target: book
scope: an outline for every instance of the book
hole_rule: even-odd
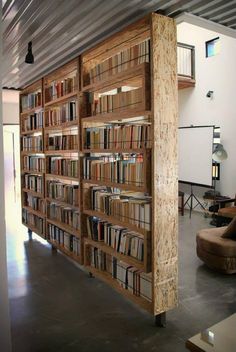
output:
[[[74,255],[79,256],[81,255],[80,244],[80,239],[73,235],[68,232],[67,232],[52,224],[48,223],[47,226],[47,230],[48,238],[51,242],[55,242],[58,245],[65,248],[68,251],[72,252]]]
[[[45,124],[47,127],[50,126],[59,126],[67,122],[74,121],[78,118],[77,113],[77,100],[71,100],[71,101],[55,106],[48,108],[45,111]]]
[[[22,132],[34,131],[33,130],[44,128],[43,127],[43,118],[44,114],[43,111],[39,111],[29,115],[22,119],[21,128],[22,126]]]
[[[55,200],[67,203],[74,206],[78,206],[79,200],[79,185],[69,184],[64,183],[56,180],[47,180],[46,183],[46,191],[47,197],[48,197]]]
[[[42,103],[42,94],[41,89],[39,89],[34,92],[27,94],[21,95],[20,99],[21,105],[21,112],[27,111],[27,110],[35,108],[40,107]]]

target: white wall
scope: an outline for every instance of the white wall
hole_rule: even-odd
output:
[[[12,351],[11,350],[10,321],[9,311],[8,288],[7,274],[6,251],[6,233],[5,222],[4,199],[4,169],[3,146],[3,139],[2,116],[2,95],[0,90],[0,343],[1,351],[8,352]],[[2,33],[1,20],[2,16],[1,7],[0,8],[0,63],[2,59]],[[2,78],[1,71],[1,64],[0,67],[0,83]]]
[[[236,39],[186,23],[182,23],[177,26],[177,41],[195,46],[196,64],[195,68],[196,74],[196,87],[184,89],[179,91],[179,126],[198,125],[216,125],[221,127],[221,141],[228,153],[228,159],[221,164],[221,179],[217,184],[217,189],[221,191],[222,195],[234,196],[236,192],[236,163],[235,159],[236,147],[236,63]],[[220,38],[220,53],[214,57],[205,58],[205,42],[219,36]],[[212,100],[206,97],[208,90],[214,90],[214,95]],[[202,195],[206,189],[202,188],[197,190],[198,195]],[[189,188],[181,186],[184,190]]]
[[[19,91],[9,90],[4,89],[3,91],[2,89],[2,98],[3,108],[2,106],[3,112],[3,124],[19,124]]]

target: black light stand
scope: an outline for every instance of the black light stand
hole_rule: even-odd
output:
[[[188,205],[190,210],[190,215],[189,217],[191,218],[192,211],[198,206],[196,205],[200,205],[203,210],[205,210],[205,207],[203,205],[195,195],[193,192],[193,184],[191,184],[191,192],[189,196],[185,202],[184,205],[185,208],[185,205]],[[193,199],[196,199],[194,200],[198,203],[193,206]],[[190,200],[190,205],[189,203]]]
[[[214,182],[214,188],[213,205],[213,210],[212,219],[210,223],[213,226],[217,226],[217,223],[215,215],[216,211],[215,212],[216,208],[216,175],[217,177],[216,173],[216,169],[217,165],[216,161],[214,161],[214,178],[213,176]]]

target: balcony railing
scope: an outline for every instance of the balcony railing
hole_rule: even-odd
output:
[[[177,68],[178,76],[183,78],[195,80],[195,47],[193,46],[177,42]]]

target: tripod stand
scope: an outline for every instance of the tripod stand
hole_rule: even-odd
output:
[[[190,210],[190,215],[189,217],[191,218],[192,211],[198,206],[196,205],[200,205],[203,210],[205,210],[205,207],[203,205],[194,194],[193,191],[193,184],[191,184],[191,192],[189,196],[185,202],[183,206],[188,205]],[[193,207],[193,202],[194,198],[197,203]],[[190,201],[190,205],[189,203]]]

